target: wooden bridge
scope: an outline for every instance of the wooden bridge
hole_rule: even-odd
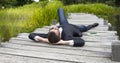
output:
[[[120,41],[118,40],[118,36],[115,34],[118,32],[114,31],[108,31],[109,25],[108,27],[109,23],[108,22],[101,18],[99,18],[96,16],[92,14],[78,13],[70,13],[69,20],[68,18],[69,23],[75,24],[78,25],[82,24],[86,25],[91,24],[96,22],[100,24],[99,26],[87,32],[83,33],[83,37],[82,37],[85,41],[86,42],[84,47],[76,47],[66,46],[58,45],[54,45],[43,43],[38,43],[33,41],[27,38],[30,33],[21,33],[16,37],[11,38],[8,43],[2,43],[2,47],[0,47],[0,63],[120,63],[120,62],[116,62],[111,60],[111,43],[116,41]],[[38,33],[47,33],[48,31],[49,26],[45,26],[42,28],[38,28],[33,32]]]

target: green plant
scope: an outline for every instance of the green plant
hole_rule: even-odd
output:
[[[30,29],[28,30],[33,31],[35,28],[40,27],[46,25],[50,25],[52,20],[54,19],[58,19],[57,14],[57,10],[58,8],[63,6],[63,4],[61,2],[57,1],[52,1],[54,2],[49,2],[46,6],[42,7],[40,7],[37,9],[36,10],[34,13],[34,14],[31,18],[30,20],[26,21],[25,26],[26,27],[27,25],[27,29]]]
[[[66,15],[69,13],[73,12],[78,13],[82,12],[83,13],[91,13],[99,16],[103,18],[108,19],[112,22],[114,21],[110,20],[109,16],[114,15],[115,13],[115,11],[114,7],[109,6],[104,4],[97,4],[99,3],[93,4],[77,4],[65,6],[59,1],[51,1],[53,2],[44,1],[42,2],[40,2],[27,5],[21,6],[23,7],[12,8],[1,10],[0,11],[0,36],[1,40],[5,41],[12,37],[17,35],[18,33],[25,32],[31,32],[35,29],[39,27],[45,26],[46,25],[50,25],[52,20],[54,19],[58,20],[57,9],[60,7],[64,8]]]

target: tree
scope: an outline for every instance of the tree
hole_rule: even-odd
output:
[[[13,6],[18,2],[15,0],[0,0],[0,6],[9,7]]]
[[[16,6],[17,5],[18,6],[22,6],[26,4],[29,4],[34,2],[34,0],[16,0],[17,2]]]
[[[103,3],[113,6],[115,5],[115,0],[59,0],[61,1],[66,5],[72,4],[85,3],[83,4],[90,3]],[[119,5],[120,5],[120,1],[119,3],[120,0],[116,0],[116,4]]]
[[[120,0],[115,0],[115,3],[116,7],[120,7]]]
[[[22,6],[26,4],[29,4],[34,2],[34,0],[0,0],[0,7],[4,6],[6,8],[18,6]]]

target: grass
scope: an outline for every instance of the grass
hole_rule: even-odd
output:
[[[82,4],[72,5],[66,6],[67,10],[67,12],[77,12],[80,13],[78,12],[91,13],[97,15],[100,17],[107,19],[109,18],[107,17],[115,13],[115,9],[113,7],[103,4],[97,3],[95,4],[88,4],[84,5],[86,4]]]
[[[34,13],[34,14],[31,18],[31,20],[30,18],[27,22],[26,20],[25,26],[26,24],[25,28],[27,25],[27,29],[29,29],[31,31],[33,31],[35,28],[44,26],[45,25],[50,25],[52,20],[54,19],[58,19],[57,14],[57,10],[59,7],[63,7],[63,4],[61,2],[57,1],[55,2],[49,2],[46,6],[42,7],[40,7],[37,9],[36,10]]]
[[[2,41],[6,41],[10,38],[17,35],[18,33],[25,32],[31,32],[36,28],[41,27],[46,25],[50,25],[52,20],[54,19],[58,20],[57,11],[58,8],[61,7],[65,9],[66,14],[70,12],[76,12],[74,13],[78,12],[91,13],[97,15],[106,19],[110,19],[108,18],[111,14],[112,16],[115,12],[114,8],[110,6],[103,4],[80,4],[65,6],[60,1],[56,1],[50,2],[45,1],[43,2],[35,3],[28,5],[22,6],[24,7],[12,8],[8,9],[0,10],[0,37]]]
[[[32,17],[36,9],[38,9],[41,3],[34,3],[30,5],[24,5],[26,6],[16,8],[12,8],[1,10],[0,11],[0,20],[1,18],[0,23],[0,37],[2,41],[6,41],[10,39],[9,38],[17,35],[18,33],[23,32],[25,31],[26,27],[24,27],[24,23],[29,19],[30,19],[31,15]]]

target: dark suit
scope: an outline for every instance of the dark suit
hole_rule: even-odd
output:
[[[61,39],[64,40],[73,40],[74,41],[74,45],[72,46],[78,47],[79,46],[83,46],[85,42],[84,41],[84,40],[80,38],[82,35],[82,33],[80,32],[78,27],[74,25],[70,24],[65,24],[67,25],[63,25],[61,26],[63,30],[62,32]]]
[[[63,30],[62,31],[61,39],[64,40],[73,40],[74,42],[73,46],[77,47],[80,46],[84,46],[85,42],[84,40],[80,38],[82,35],[81,30],[83,32],[87,31],[87,27],[83,26],[81,26],[79,27],[68,23],[68,22],[64,14],[64,12],[62,8],[59,8],[58,10],[58,14],[60,26],[57,27],[62,27]],[[33,41],[35,36],[39,36],[45,38],[49,37],[48,36],[47,34],[41,34],[35,33],[31,33],[29,36],[30,40],[31,38]]]
[[[84,40],[80,38],[82,36],[81,32],[80,32],[78,27],[74,25],[70,24],[65,24],[67,25],[62,25],[58,27],[60,28],[61,26],[63,30],[62,31],[61,39],[64,40],[73,40],[74,41],[74,45],[72,46],[78,47],[79,46],[83,46],[84,44]],[[29,36],[30,39],[34,40],[34,37],[37,36],[44,37],[42,38],[47,38],[49,36],[47,34],[33,33],[32,32]]]

